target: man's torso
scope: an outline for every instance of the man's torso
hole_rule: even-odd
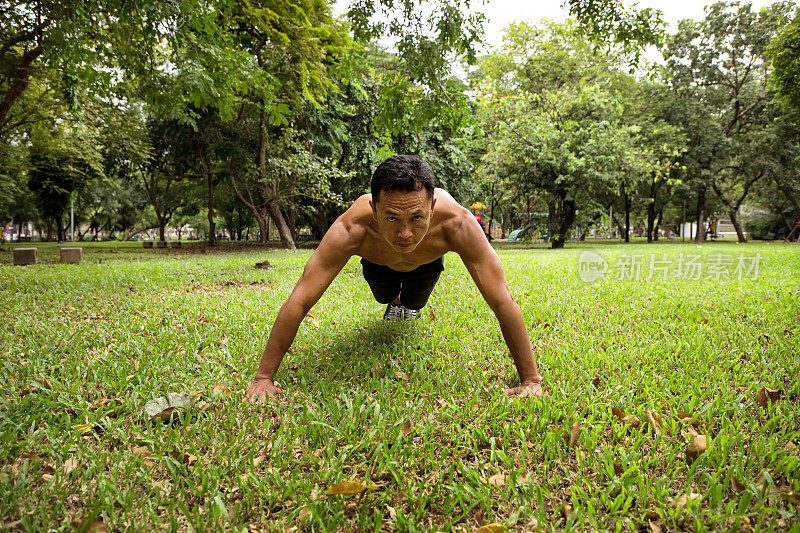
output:
[[[386,266],[397,271],[410,271],[422,265],[432,262],[453,249],[449,237],[461,224],[465,215],[473,216],[461,206],[446,191],[437,188],[434,192],[436,202],[427,234],[413,251],[402,253],[393,250],[378,231],[370,204],[371,194],[364,195],[355,201],[336,223],[344,223],[353,239],[353,255],[357,255],[373,263]]]

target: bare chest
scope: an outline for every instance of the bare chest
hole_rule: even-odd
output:
[[[369,231],[367,236],[357,253],[360,257],[376,264],[383,265],[397,271],[404,272],[410,271],[420,266],[434,261],[450,250],[447,242],[441,232],[429,233],[411,253],[399,253],[392,249],[376,231]]]

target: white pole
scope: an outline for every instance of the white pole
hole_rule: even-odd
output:
[[[71,204],[70,222],[71,236],[71,241],[74,242],[74,199],[72,199]]]

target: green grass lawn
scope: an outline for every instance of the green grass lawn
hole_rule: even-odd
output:
[[[445,257],[446,270],[419,322],[400,325],[382,323],[383,307],[373,300],[354,257],[306,319],[276,378],[286,392],[282,400],[260,407],[242,402],[279,306],[289,294],[311,252],[256,251],[204,254],[97,248],[79,265],[10,266],[8,247],[0,259],[0,387],[0,528],[31,531],[106,528],[112,531],[246,531],[298,529],[324,531],[470,531],[494,521],[514,530],[799,530],[800,450],[800,248],[788,245],[633,245],[547,250],[502,246],[499,253],[514,295],[524,314],[549,398],[508,399],[502,389],[518,381],[497,323],[456,255]],[[731,273],[740,257],[759,258],[757,273],[696,279],[660,273],[647,280],[650,255],[677,268],[691,256],[707,270],[725,254]],[[202,402],[172,424],[147,419],[144,403],[167,392],[194,393]],[[577,275],[578,253],[590,249],[600,253],[612,267],[605,280],[583,283]],[[354,496],[325,495],[324,490],[345,479],[379,487]],[[706,436],[707,448],[691,463],[684,454],[695,433]],[[762,407],[754,398],[765,387],[779,392]],[[638,418],[639,428],[617,418],[612,407]],[[256,271],[253,263],[266,257],[275,267]],[[57,258],[57,247],[42,251],[46,262]],[[644,261],[638,276],[624,266]]]

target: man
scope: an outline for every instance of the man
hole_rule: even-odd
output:
[[[442,256],[450,250],[459,254],[482,295],[496,316],[521,380],[520,386],[505,391],[512,396],[542,395],[541,380],[520,309],[512,298],[498,257],[488,242],[480,226],[470,212],[458,204],[446,191],[436,188],[431,169],[416,156],[401,155],[389,158],[377,168],[372,178],[371,193],[362,196],[334,222],[309,260],[297,284],[277,315],[256,375],[245,396],[251,399],[275,398],[281,391],[274,383],[274,377],[284,356],[294,339],[301,322],[351,257],[361,256],[364,275],[376,299],[388,305],[383,317],[388,320],[404,320],[418,317],[443,269]]]

